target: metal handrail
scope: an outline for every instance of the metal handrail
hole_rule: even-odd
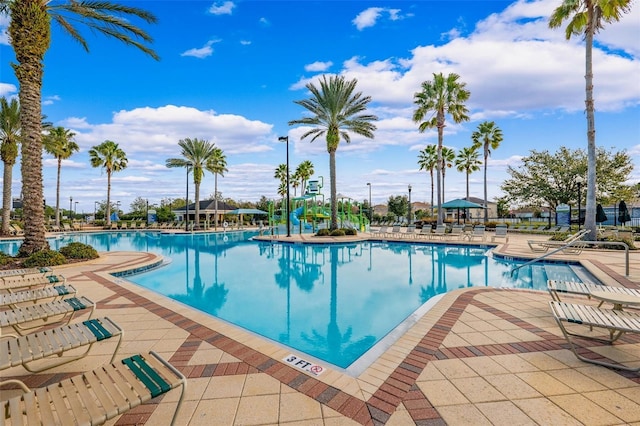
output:
[[[625,251],[625,276],[629,277],[629,247],[626,243],[622,242],[600,241],[589,241],[577,240],[571,242],[552,251],[529,261],[512,269],[510,275],[513,276],[514,272],[519,269],[523,267],[537,262],[545,258],[574,245],[575,244],[584,244],[608,246],[622,246]]]

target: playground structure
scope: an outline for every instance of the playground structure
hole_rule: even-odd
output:
[[[322,176],[320,181],[309,181],[307,190],[305,194],[291,199],[289,219],[292,233],[315,233],[318,229],[327,228],[331,218],[331,206],[325,202],[324,196],[321,192],[322,186]],[[369,225],[368,218],[363,211],[361,204],[348,197],[338,196],[338,224],[340,228],[350,228],[362,231],[367,230]],[[279,233],[286,233],[286,225],[287,221],[286,212],[286,199],[281,201],[273,201],[269,203],[269,227]],[[280,204],[279,208],[275,207],[278,202]]]

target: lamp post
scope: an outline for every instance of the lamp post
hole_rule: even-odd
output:
[[[70,202],[69,215],[70,217],[73,212],[73,207],[72,209],[73,199],[71,195],[70,197]]]
[[[371,184],[369,181],[367,184],[369,191],[369,221],[371,225],[372,219],[372,212],[373,214],[371,195]]]
[[[188,185],[188,179],[189,169],[192,165],[193,164],[189,162],[186,166],[186,189],[185,204],[185,208],[186,216],[185,214],[186,219],[185,224],[185,231],[188,232],[189,228],[189,220],[188,213],[189,215],[188,202],[188,192],[189,194]]]
[[[581,213],[581,186],[583,182],[583,178],[581,176],[577,176],[579,177],[576,177],[576,181],[578,188],[578,231],[580,231],[581,225],[580,221]]]
[[[282,136],[277,139],[281,142],[286,142],[286,184],[287,188],[286,195],[286,215],[287,233],[287,237],[291,237],[290,228],[290,194],[289,171],[289,136]]]
[[[97,218],[97,207],[99,203],[98,201],[94,201],[94,225]]]
[[[411,192],[412,188],[411,185],[408,185],[408,225],[412,224],[411,223]]]

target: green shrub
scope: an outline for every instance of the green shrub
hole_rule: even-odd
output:
[[[67,245],[63,247],[59,250],[66,258],[73,259],[95,259],[99,257],[98,253],[92,246],[78,242],[72,242]]]
[[[331,233],[330,232],[328,229],[324,228],[325,229],[319,229],[316,234],[316,236],[327,236]]]
[[[5,265],[10,263],[14,261],[14,258],[11,256],[3,252],[0,252],[0,265]]]
[[[53,250],[46,250],[37,252],[28,257],[23,263],[24,267],[30,268],[32,267],[36,267],[53,266],[66,264],[67,260],[64,255],[57,251]]]
[[[563,241],[569,237],[570,233],[568,232],[558,232],[554,233],[550,240],[555,241]]]
[[[355,229],[351,228],[343,228],[344,234],[345,235],[349,235],[353,236],[357,235],[357,231]]]
[[[332,231],[331,230],[330,236],[345,236],[345,230],[343,229],[336,229]]]

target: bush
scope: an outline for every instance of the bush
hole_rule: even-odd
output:
[[[23,266],[28,268],[35,267],[40,267],[62,265],[67,263],[65,256],[59,252],[54,250],[45,250],[43,251],[37,252],[28,257],[23,263]]]
[[[357,235],[357,231],[355,229],[349,228],[343,228],[344,233],[345,235],[349,235],[353,236]]]
[[[59,249],[61,254],[70,259],[95,259],[99,257],[98,253],[92,246],[88,245],[78,242],[72,242],[65,246]]]
[[[552,241],[563,241],[569,237],[570,233],[568,232],[557,232],[553,234],[553,236],[549,239]]]
[[[326,229],[319,229],[316,234],[316,236],[326,236],[330,235],[330,231],[329,230],[325,228]]]
[[[343,229],[336,229],[332,231],[331,230],[330,236],[345,236],[345,230]]]
[[[13,262],[14,260],[15,259],[11,256],[3,252],[0,252],[0,266],[8,264]]]

